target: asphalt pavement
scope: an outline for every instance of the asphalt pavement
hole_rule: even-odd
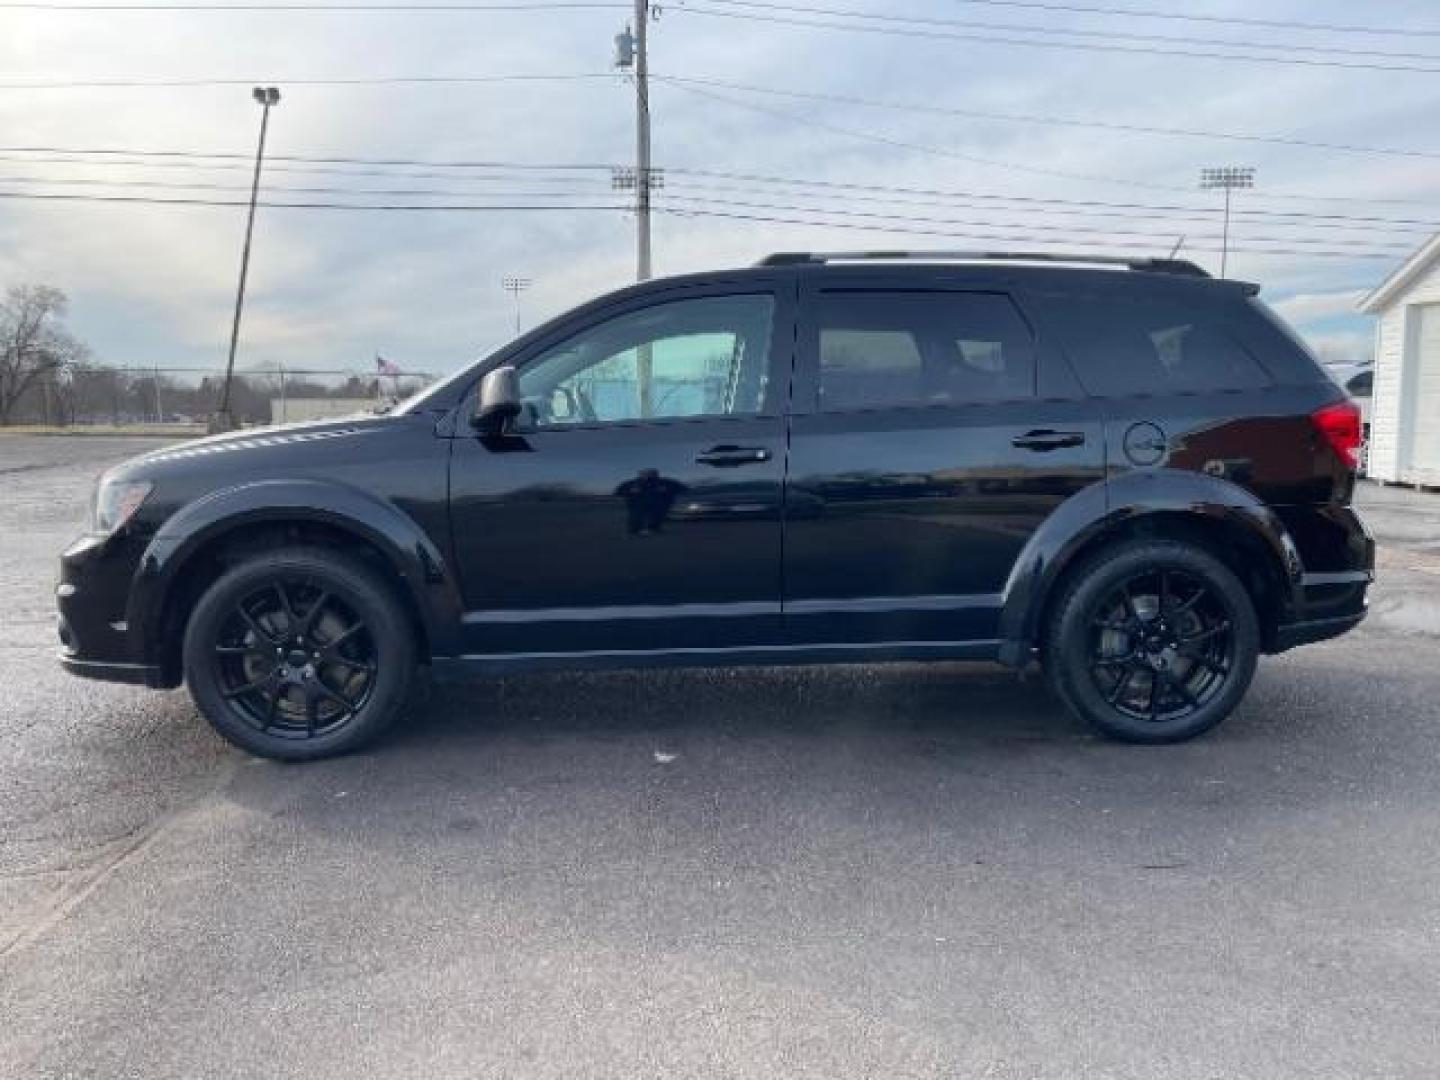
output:
[[[0,1077],[910,1077],[1095,1078],[1435,1077],[1440,1059],[1440,496],[1364,486],[1359,501],[1382,543],[1373,617],[1349,637],[1264,660],[1247,702],[1213,735],[1175,748],[1127,748],[1089,737],[1036,680],[966,664],[525,676],[434,690],[410,726],[363,754],[301,767],[254,761],[211,736],[186,696],[72,680],[53,664],[53,559],[81,524],[91,481],[108,463],[156,444],[135,438],[0,438]]]

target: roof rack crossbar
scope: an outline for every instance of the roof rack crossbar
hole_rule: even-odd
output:
[[[756,265],[765,266],[781,266],[838,262],[901,261],[1025,262],[1082,264],[1123,267],[1132,271],[1173,274],[1197,277],[1211,276],[1202,268],[1189,260],[1166,258],[1038,252],[959,251],[947,250],[937,251],[871,250],[866,251],[810,252],[781,252],[766,256]]]

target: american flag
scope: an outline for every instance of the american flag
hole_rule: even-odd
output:
[[[375,358],[377,373],[381,375],[392,376],[397,376],[402,373],[396,364],[377,354]]]

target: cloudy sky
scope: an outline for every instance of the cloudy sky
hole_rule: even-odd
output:
[[[1025,248],[1166,253],[1183,234],[1182,253],[1218,269],[1219,195],[1195,190],[1204,165],[1254,165],[1256,190],[1237,195],[1229,273],[1255,281],[1328,359],[1368,356],[1372,329],[1353,304],[1440,225],[1440,12],[1432,0],[1186,0],[792,0],[670,0],[650,27],[655,164],[667,170],[654,230],[657,274],[747,263],[769,250],[869,246]],[[610,165],[633,160],[633,88],[612,71],[612,37],[627,21],[629,5],[515,0],[506,11],[72,11],[0,6],[0,284],[47,282],[72,295],[72,323],[102,359],[126,365],[223,365],[244,220],[243,206],[89,200],[97,198],[244,202],[259,116],[249,85],[277,84],[284,98],[273,114],[263,197],[275,203],[469,207],[463,210],[260,209],[240,362],[366,368],[377,351],[411,369],[448,371],[507,338],[514,314],[501,276],[531,276],[523,314],[528,324],[634,277],[634,220],[611,190]],[[1188,18],[1143,17],[1141,10],[1184,12]]]

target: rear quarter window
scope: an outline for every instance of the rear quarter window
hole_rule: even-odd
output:
[[[1228,327],[1216,308],[1162,299],[1083,296],[1049,296],[1044,302],[1083,388],[1092,395],[1110,397],[1144,394],[1156,395],[1252,389],[1272,385],[1272,377]]]

